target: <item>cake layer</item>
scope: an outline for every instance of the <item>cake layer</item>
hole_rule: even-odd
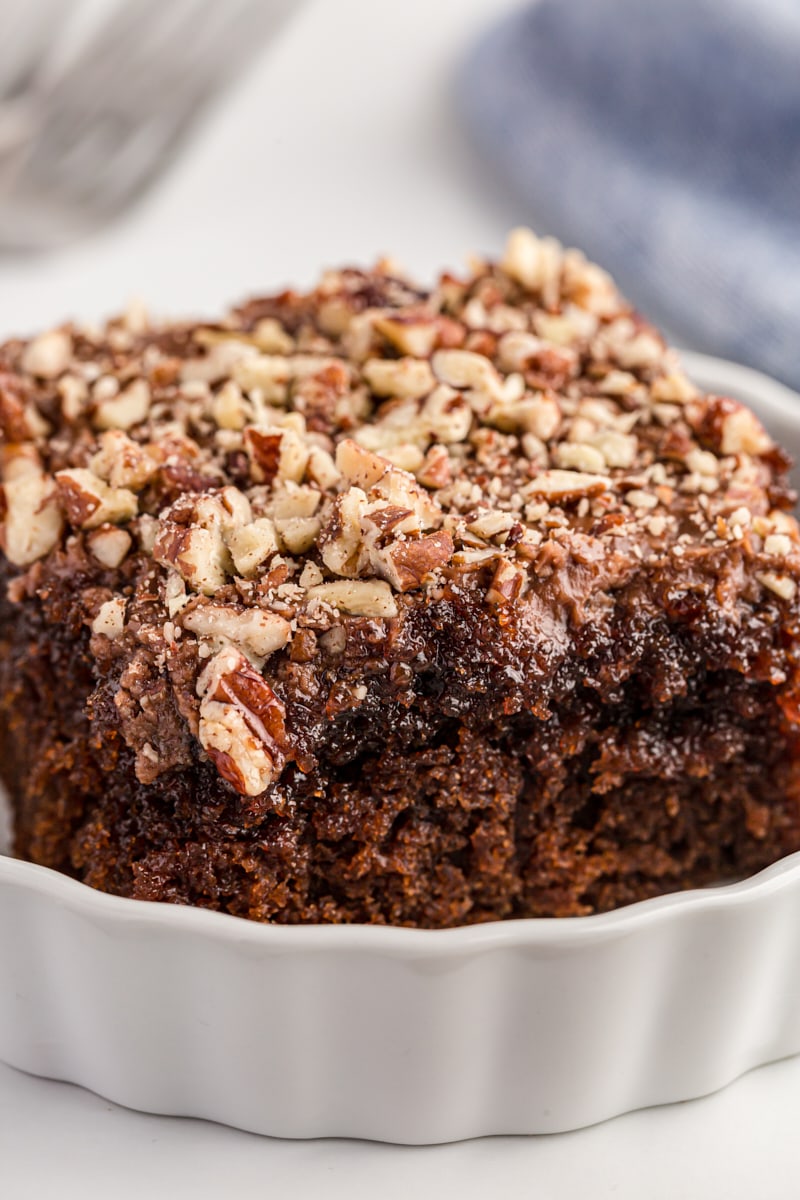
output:
[[[576,915],[749,872],[800,846],[798,791],[798,536],[783,456],[750,411],[728,398],[698,394],[661,339],[582,256],[517,230],[500,264],[480,263],[466,280],[446,275],[427,293],[384,268],[329,273],[312,293],[254,300],[215,325],[154,326],[136,311],[96,332],[67,327],[0,349],[4,587],[0,621],[0,769],[15,802],[17,852],[119,894],[197,904],[271,921],[379,921],[434,926],[525,915]]]

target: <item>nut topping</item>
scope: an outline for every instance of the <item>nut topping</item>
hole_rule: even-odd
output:
[[[427,576],[437,568],[447,563],[452,557],[454,550],[453,539],[447,531],[441,531],[413,540],[396,540],[383,550],[378,551],[375,556],[378,571],[396,590],[403,592],[420,587]]]
[[[285,710],[282,703],[267,683],[253,668],[239,651],[230,648],[221,651],[211,660],[198,679],[197,693],[200,698],[199,740],[221,775],[242,795],[255,796],[263,792],[279,775],[285,762]]]
[[[576,470],[549,470],[541,473],[525,488],[526,494],[537,496],[558,502],[596,495],[606,490],[609,485],[608,477]]]
[[[291,638],[291,625],[275,613],[256,608],[241,610],[229,606],[209,603],[198,605],[184,614],[182,621],[183,627],[203,637],[209,638],[218,648],[231,643],[261,666],[268,656],[285,646]]]
[[[110,569],[116,569],[122,563],[132,546],[132,539],[129,533],[125,530],[115,526],[108,525],[98,528],[88,535],[87,542],[92,554],[102,565]]]
[[[55,476],[58,498],[69,523],[77,528],[93,529],[103,524],[123,524],[136,515],[138,508],[136,496],[129,489],[111,487],[91,470],[81,468],[56,472]]]
[[[23,370],[35,376],[49,380],[57,378],[69,367],[72,355],[72,338],[66,330],[53,330],[34,338],[26,347],[23,353],[21,363]]]
[[[369,359],[363,366],[364,379],[376,396],[421,397],[431,391],[435,385],[435,380],[428,362],[421,359],[403,358],[396,360]]]
[[[143,422],[148,414],[151,402],[150,387],[144,379],[135,380],[122,392],[102,401],[97,405],[94,417],[95,427],[108,430],[116,429],[126,430]]]
[[[227,544],[237,573],[246,578],[254,574],[262,564],[278,551],[277,531],[273,522],[267,518],[260,518],[235,530],[228,535]]]
[[[308,594],[310,598],[322,601],[351,615],[367,617],[390,618],[397,616],[398,609],[390,588],[387,583],[377,580],[363,581],[347,580],[321,584],[310,588]]]
[[[367,490],[379,481],[391,468],[391,464],[385,459],[367,450],[351,439],[345,439],[337,446],[336,457],[336,466],[339,471],[350,483]]]
[[[126,603],[122,597],[114,597],[101,605],[91,627],[94,634],[101,634],[114,641],[123,635],[124,631]]]
[[[309,452],[302,440],[294,430],[273,428],[265,430],[249,427],[244,430],[245,445],[251,458],[253,477],[256,481],[270,483],[276,480],[290,480],[299,482],[303,477],[309,458]]]
[[[0,528],[0,543],[7,558],[17,566],[25,567],[48,554],[59,541],[63,525],[54,482],[35,469],[6,480],[0,491],[0,510],[2,517]]]
[[[99,449],[91,461],[91,469],[98,477],[106,482],[113,488],[128,488],[137,492],[143,489],[152,479],[159,468],[159,463],[145,447],[129,438],[120,430],[112,430],[101,435],[99,439]]]

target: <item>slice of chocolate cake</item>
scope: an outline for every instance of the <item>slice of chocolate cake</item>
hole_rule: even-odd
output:
[[[119,895],[194,904],[273,922],[386,922],[433,927],[508,917],[581,914],[752,872],[800,846],[799,537],[785,480],[787,460],[745,406],[695,390],[659,337],[580,254],[516,230],[502,260],[422,291],[387,268],[330,272],[308,296],[291,292],[247,303],[217,324],[151,325],[137,311],[97,332],[69,326],[0,348],[0,410],[3,432],[0,768],[15,810],[16,853]]]

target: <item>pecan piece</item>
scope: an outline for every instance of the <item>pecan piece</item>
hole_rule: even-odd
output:
[[[24,371],[44,379],[54,379],[64,372],[70,364],[73,348],[71,335],[65,330],[51,330],[33,339],[26,346],[22,356],[21,364]]]
[[[125,530],[112,525],[105,525],[90,533],[87,539],[88,546],[93,556],[104,566],[110,569],[119,567],[132,546],[132,539],[129,533]]]
[[[311,587],[308,592],[309,598],[323,601],[340,610],[355,616],[391,618],[398,616],[398,609],[390,588],[387,583],[377,580],[360,581],[356,580],[339,580]]]
[[[151,401],[150,387],[145,379],[135,379],[122,392],[101,400],[97,405],[93,418],[94,427],[106,430],[124,430],[129,429],[145,421],[149,413]]]
[[[253,478],[260,482],[271,483],[276,479],[299,482],[302,478],[309,460],[309,450],[299,435],[292,429],[276,429],[260,430],[253,427],[247,427],[244,432],[245,446],[250,457]]]
[[[24,442],[34,438],[47,435],[50,428],[29,397],[25,386],[21,380],[7,372],[0,372],[0,431],[6,441],[11,443]]]
[[[373,560],[377,570],[397,591],[404,592],[420,587],[427,576],[438,567],[442,566],[450,560],[454,551],[453,539],[447,531],[440,531],[417,539],[406,541],[396,540],[384,549],[375,553]]]
[[[57,471],[55,478],[60,503],[70,524],[77,528],[93,529],[107,523],[115,525],[125,523],[138,513],[137,497],[128,489],[110,487],[92,471],[84,468]]]
[[[583,497],[596,495],[608,489],[610,485],[607,477],[601,475],[572,470],[553,469],[540,472],[524,489],[524,495],[538,496],[554,502],[569,501]]]
[[[430,489],[435,490],[447,486],[452,480],[452,467],[450,458],[446,447],[436,443],[428,450],[423,463],[416,473],[417,481]]]
[[[201,699],[199,729],[199,740],[221,775],[242,795],[253,796],[261,794],[279,775],[286,761],[285,708],[273,690],[239,651],[231,648],[222,651],[211,660],[198,679],[197,692]]]
[[[183,578],[195,590],[211,596],[226,583],[224,544],[217,530],[203,528],[179,526],[167,521],[157,534],[153,548],[153,556],[156,562],[166,566],[174,566]]]
[[[119,428],[103,433],[99,439],[99,450],[93,457],[90,465],[95,474],[115,488],[122,487],[137,491],[142,490],[151,480],[159,468],[159,464],[150,452],[138,443],[133,441]]]
[[[0,489],[0,513],[2,520],[0,527],[0,543],[8,559],[17,566],[27,566],[46,555],[57,543],[61,534],[63,522],[53,481],[35,469],[8,480]]]
[[[239,609],[232,606],[209,603],[202,603],[185,614],[182,621],[184,627],[220,646],[232,643],[261,665],[269,655],[285,646],[291,638],[291,625],[277,614],[259,608]]]
[[[512,603],[523,594],[528,582],[528,574],[525,569],[504,558],[498,562],[491,584],[486,594],[486,598],[492,605],[503,605]]]

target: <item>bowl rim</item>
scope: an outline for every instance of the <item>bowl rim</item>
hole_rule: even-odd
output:
[[[0,886],[15,885],[49,899],[92,922],[118,920],[120,932],[157,929],[207,936],[263,952],[359,950],[397,957],[426,957],[515,948],[543,949],[567,952],[588,941],[595,943],[631,934],[670,917],[692,919],[723,909],[736,909],[772,897],[800,882],[800,850],[743,879],[706,888],[678,891],[636,902],[605,913],[565,918],[523,918],[492,921],[443,929],[361,924],[267,924],[222,912],[166,902],[137,900],[105,893],[53,869],[0,854]],[[705,389],[754,397],[761,412],[785,419],[797,419],[800,395],[765,374],[733,362],[685,350],[680,354],[687,371]]]
[[[307,924],[285,925],[262,923],[227,913],[180,904],[132,899],[101,892],[53,869],[0,855],[0,887],[17,885],[95,924],[115,922],[115,933],[159,932],[201,936],[266,953],[294,951],[366,951],[393,957],[427,958],[512,948],[569,952],[588,942],[594,945],[628,936],[672,918],[695,920],[702,916],[744,908],[776,896],[800,882],[800,850],[739,881],[698,889],[689,889],[642,900],[606,913],[572,917],[524,918],[490,921],[444,929],[362,924]]]

